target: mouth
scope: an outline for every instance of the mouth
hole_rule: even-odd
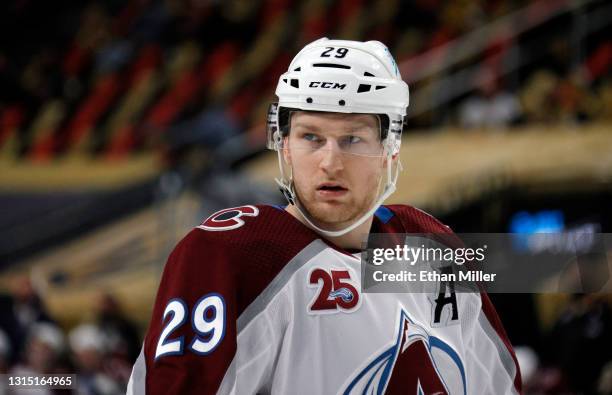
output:
[[[338,197],[343,195],[348,192],[348,188],[347,188],[340,184],[336,183],[323,183],[318,186],[316,190],[319,195],[323,197]]]

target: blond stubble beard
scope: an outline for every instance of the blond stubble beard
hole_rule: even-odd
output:
[[[318,225],[324,225],[329,228],[335,228],[340,229],[359,219],[362,215],[368,211],[374,203],[378,194],[379,185],[373,185],[365,191],[374,191],[366,198],[355,202],[353,198],[347,202],[334,205],[322,202],[316,200],[316,190],[312,189],[308,199],[303,199],[300,197],[305,196],[299,182],[294,179],[294,186],[297,197],[303,207],[311,218]]]

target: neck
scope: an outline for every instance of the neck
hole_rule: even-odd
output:
[[[344,249],[357,249],[361,250],[366,237],[369,233],[373,220],[373,215],[363,223],[351,231],[341,236],[333,237],[324,236],[327,240]],[[287,206],[286,211],[306,226],[309,227],[308,224],[295,206],[291,204]]]

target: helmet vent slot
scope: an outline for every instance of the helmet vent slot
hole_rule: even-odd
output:
[[[360,84],[358,88],[357,93],[361,93],[370,91],[371,87],[371,85],[367,84]]]
[[[346,69],[350,69],[351,67],[346,65],[329,63],[316,63],[312,65],[314,66],[312,67],[320,67],[335,68]]]
[[[366,71],[365,73],[364,71],[364,76],[375,77],[375,75]]]
[[[291,79],[290,84],[292,87],[300,89],[299,88],[299,80],[297,79]]]
[[[386,88],[386,86],[376,86],[375,89],[378,90]]]
[[[301,67],[298,67],[293,70],[295,71],[301,71]]]

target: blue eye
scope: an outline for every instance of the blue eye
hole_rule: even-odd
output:
[[[320,141],[319,137],[315,135],[310,133],[307,133],[303,135],[303,138],[308,141],[313,142],[318,142]]]
[[[342,138],[342,142],[343,144],[348,146],[357,144],[363,142],[363,139],[360,137],[352,135],[349,135]]]

